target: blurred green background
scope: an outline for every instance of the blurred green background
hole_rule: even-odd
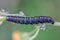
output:
[[[0,9],[4,9],[9,12],[12,13],[18,13],[19,11],[23,11],[24,12],[26,16],[49,16],[53,17],[55,21],[60,21],[60,0],[0,0]],[[33,30],[34,29],[33,25],[29,25],[17,24],[13,24],[5,21],[0,27],[0,40],[13,40],[11,38],[12,32],[17,30],[18,31],[25,31],[29,32]],[[51,26],[53,25],[49,26],[51,25],[46,25],[46,30],[45,31],[41,30],[40,31],[38,35],[34,40],[60,40],[60,27],[56,26]]]

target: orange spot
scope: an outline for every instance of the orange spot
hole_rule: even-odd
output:
[[[12,40],[21,40],[20,33],[21,32],[13,32],[12,36]]]

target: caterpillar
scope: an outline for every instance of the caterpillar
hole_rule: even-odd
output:
[[[6,20],[9,22],[11,22],[23,24],[36,24],[41,23],[41,24],[45,23],[49,23],[54,24],[54,22],[53,18],[52,18],[48,16],[40,16],[30,17],[26,17],[14,16],[6,16]]]

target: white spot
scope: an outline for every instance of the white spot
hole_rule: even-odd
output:
[[[45,30],[46,28],[46,24],[44,23],[40,25],[40,29]]]
[[[26,17],[24,13],[21,11],[19,12],[19,16]]]

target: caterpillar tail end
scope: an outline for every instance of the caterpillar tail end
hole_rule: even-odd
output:
[[[5,17],[1,16],[0,16],[0,25],[2,25],[3,21],[4,23]]]

